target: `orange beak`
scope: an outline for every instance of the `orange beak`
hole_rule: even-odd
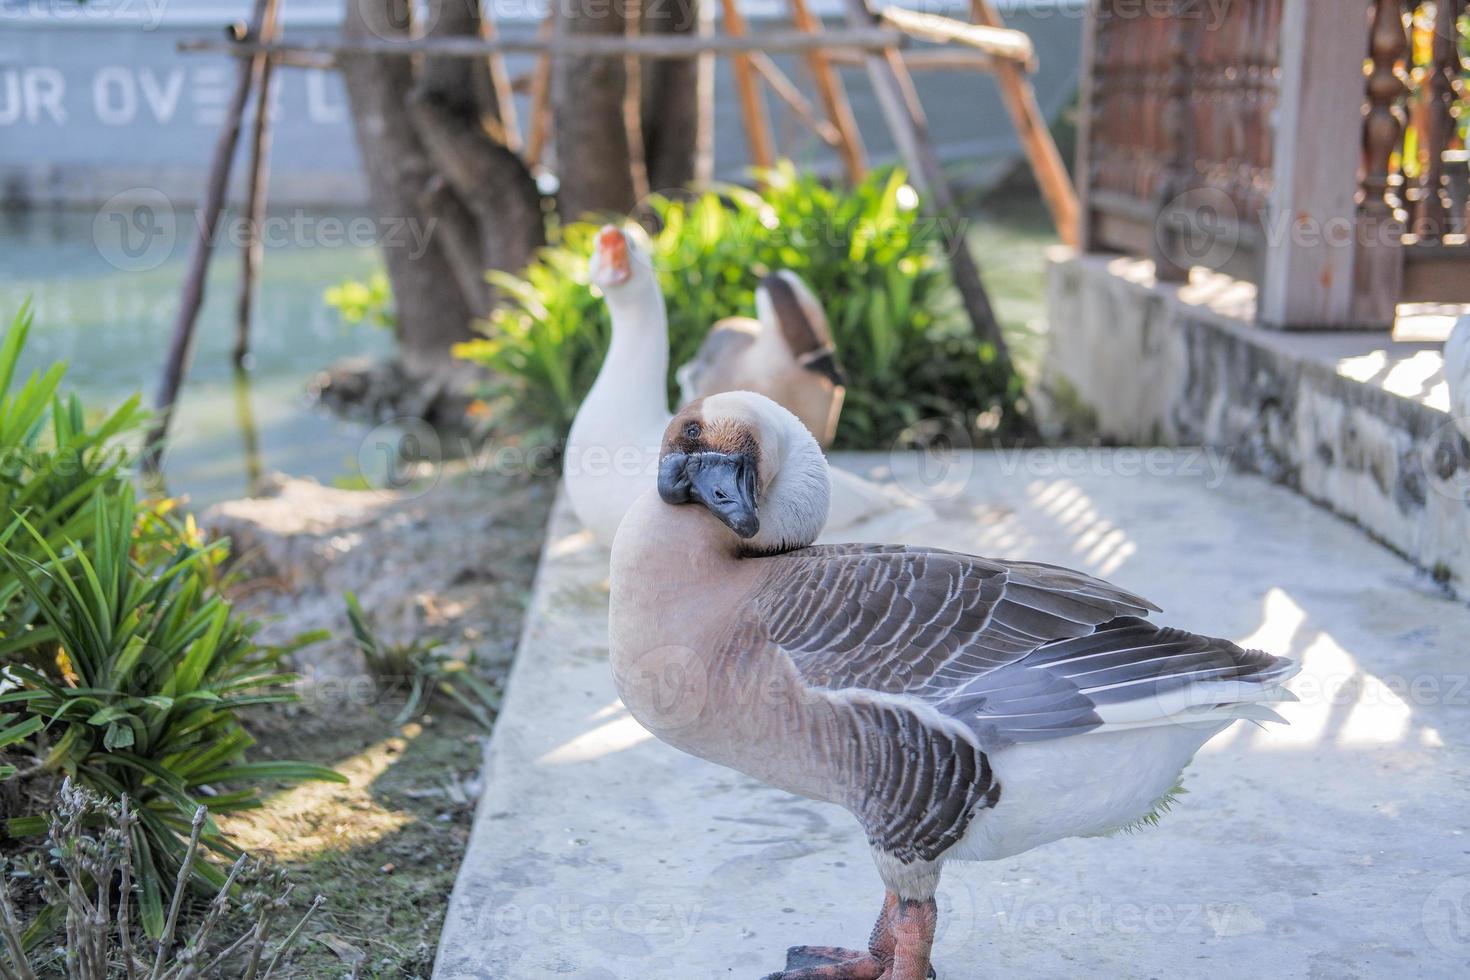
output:
[[[598,233],[595,246],[606,285],[617,285],[627,281],[631,274],[627,242],[621,230],[611,225],[602,226]]]

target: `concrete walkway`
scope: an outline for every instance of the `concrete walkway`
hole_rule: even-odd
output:
[[[1247,476],[1219,476],[1203,454],[1126,450],[964,455],[926,482],[911,457],[842,457],[839,463],[926,493],[939,520],[907,530],[903,539],[988,554],[1046,560],[1093,571],[1155,600],[1170,622],[1302,659],[1306,669],[1291,683],[1303,701],[1285,707],[1291,728],[1236,726],[1209,743],[1186,773],[1188,796],[1152,830],[1109,838],[1064,841],[998,863],[950,865],[941,889],[936,965],[943,980],[1001,977],[1464,977],[1470,970],[1470,610],[1443,598],[1408,566],[1357,530],[1288,492]],[[863,944],[882,893],[858,826],[844,811],[792,797],[670,749],[648,737],[617,703],[606,661],[606,555],[557,507],[519,657],[487,757],[486,790],[445,927],[435,976],[440,979],[751,980],[782,967],[790,944]]]

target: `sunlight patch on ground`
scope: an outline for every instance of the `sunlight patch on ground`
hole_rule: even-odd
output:
[[[385,808],[369,794],[371,785],[401,757],[419,726],[412,724],[404,727],[406,737],[387,738],[333,766],[350,780],[348,786],[322,782],[304,783],[269,797],[261,809],[220,819],[238,845],[248,852],[271,853],[277,860],[287,862],[310,859],[326,851],[332,851],[380,840],[414,820],[411,814]]]
[[[651,734],[629,715],[625,715],[579,735],[533,761],[537,765],[561,765],[595,761],[604,756],[629,749],[652,738]]]

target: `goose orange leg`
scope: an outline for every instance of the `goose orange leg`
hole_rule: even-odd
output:
[[[801,946],[789,948],[786,970],[768,975],[764,980],[927,980],[933,980],[935,974],[929,963],[937,918],[937,907],[932,899],[925,901],[903,900],[891,892],[886,895],[883,910],[872,932],[867,952],[830,947]]]

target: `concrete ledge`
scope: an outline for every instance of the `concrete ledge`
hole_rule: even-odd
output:
[[[1059,562],[1099,573],[1156,600],[1170,621],[1303,659],[1306,670],[1293,684],[1304,700],[1285,707],[1291,728],[1235,727],[1209,744],[1186,774],[1187,796],[1155,829],[1119,837],[1061,842],[1002,862],[951,865],[941,889],[937,967],[943,980],[1001,977],[1333,976],[1461,976],[1470,951],[1463,910],[1470,896],[1464,816],[1470,800],[1469,610],[1425,589],[1409,565],[1302,498],[1251,475],[1216,475],[1201,452],[1152,450],[972,454],[954,458],[941,481],[922,481],[913,457],[841,457],[843,465],[928,490],[939,518],[903,536],[948,547]],[[856,822],[839,809],[798,799],[680,753],[649,738],[616,701],[606,660],[606,557],[561,504],[555,511],[507,700],[487,753],[486,789],[445,925],[435,976],[441,980],[727,980],[752,980],[780,967],[790,943],[863,943],[882,893]]]
[[[1371,332],[1280,333],[1256,328],[1241,318],[1254,306],[1251,287],[1208,275],[1186,285],[1154,284],[1148,262],[1055,249],[1049,257],[1049,341],[1041,403],[1054,430],[1121,443],[1210,446],[1229,455],[1233,463],[1281,482],[1351,520],[1461,594],[1470,594],[1470,448],[1449,420],[1438,343],[1401,343]]]

